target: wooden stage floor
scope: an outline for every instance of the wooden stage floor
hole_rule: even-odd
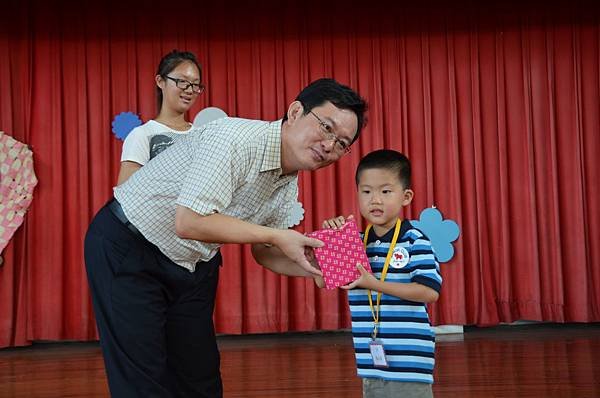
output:
[[[437,341],[434,393],[436,398],[449,397],[473,398],[490,397],[600,397],[600,324],[535,324],[516,326],[502,326],[491,328],[466,328],[464,335],[439,335]],[[298,397],[361,398],[361,384],[355,373],[350,333],[346,332],[323,332],[244,336],[219,336],[222,359],[222,372],[226,397]],[[39,343],[29,347],[0,350],[0,397],[109,397],[98,343]]]

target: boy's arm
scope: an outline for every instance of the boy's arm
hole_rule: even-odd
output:
[[[384,293],[388,295],[411,301],[427,303],[431,303],[437,301],[440,294],[430,287],[415,282],[405,283],[398,283],[382,282],[374,278],[375,282],[374,286],[370,289],[372,290]]]
[[[362,264],[357,264],[357,268],[362,275],[357,280],[340,288],[347,290],[357,287],[383,293],[405,300],[427,303],[435,302],[439,297],[439,293],[435,290],[422,284],[414,282],[406,283],[392,283],[379,280],[363,268]]]

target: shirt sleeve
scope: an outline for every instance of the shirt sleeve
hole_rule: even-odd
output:
[[[135,162],[143,166],[149,161],[150,155],[150,146],[147,132],[144,125],[134,128],[127,136],[123,144],[121,159],[121,162],[126,161],[130,161]]]
[[[441,289],[442,279],[438,262],[429,239],[422,234],[421,236],[416,238],[411,247],[409,266],[411,270],[411,278],[412,282],[420,283],[433,289],[438,293]]]

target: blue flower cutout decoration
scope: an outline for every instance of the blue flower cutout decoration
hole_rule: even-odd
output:
[[[452,242],[458,238],[460,230],[457,223],[452,220],[443,220],[442,215],[435,207],[425,209],[421,212],[419,220],[411,220],[412,224],[426,234],[429,238],[440,263],[447,262],[453,257],[454,253]]]
[[[131,131],[136,127],[142,124],[141,119],[135,114],[131,112],[122,112],[115,117],[112,123],[112,130],[116,137],[122,140],[124,140]]]

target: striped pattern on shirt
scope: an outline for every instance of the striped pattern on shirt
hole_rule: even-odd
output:
[[[414,302],[383,294],[380,301],[378,339],[383,343],[389,368],[374,368],[369,348],[374,323],[369,303],[367,289],[352,289],[348,293],[352,322],[352,330],[358,376],[368,378],[377,378],[395,381],[433,383],[435,336],[430,324],[425,303]],[[401,268],[389,266],[385,282],[398,283],[417,282],[440,292],[442,280],[438,263],[429,240],[422,232],[412,226],[410,222],[406,220],[402,222],[396,248],[404,247],[410,256],[408,264]],[[377,237],[372,229],[369,235],[366,250],[373,273],[379,280],[394,232],[393,228],[381,237]],[[372,291],[373,305],[377,303],[377,292]]]
[[[198,261],[207,261],[215,255],[220,244],[178,238],[175,232],[175,213],[177,205],[186,207],[202,215],[219,213],[257,224],[277,228],[287,228],[292,225],[291,210],[298,198],[297,174],[283,176],[281,168],[281,121],[268,122],[235,118],[222,118],[191,131],[136,172],[123,184],[114,189],[115,198],[120,202],[129,221],[139,229],[146,239],[155,245],[174,262],[192,271]]]

